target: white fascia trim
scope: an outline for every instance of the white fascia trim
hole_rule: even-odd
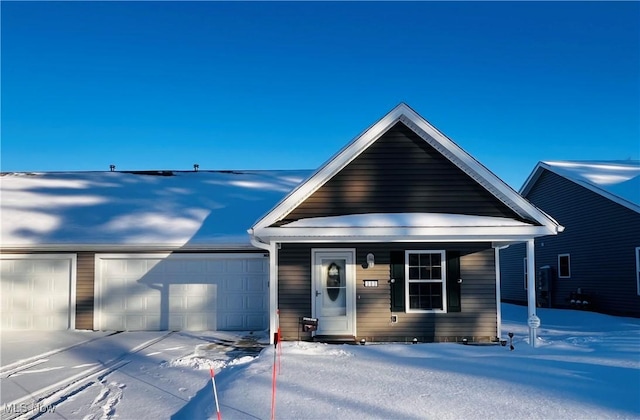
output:
[[[383,227],[357,227],[351,228],[329,227],[272,227],[261,229],[255,233],[261,238],[267,238],[271,241],[298,238],[331,238],[335,239],[350,238],[355,238],[375,240],[388,240],[393,239],[405,241],[415,241],[434,240],[439,241],[445,238],[470,241],[481,239],[485,241],[489,238],[496,241],[502,241],[509,240],[513,241],[530,239],[539,236],[553,235],[557,233],[544,226],[503,227],[501,228],[488,226],[486,227],[432,227],[405,227],[401,228]]]

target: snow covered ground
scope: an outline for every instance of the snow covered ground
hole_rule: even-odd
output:
[[[435,419],[486,418],[528,419],[532,418],[575,419],[640,418],[640,319],[615,317],[594,313],[569,310],[540,309],[538,314],[542,321],[537,348],[533,349],[527,344],[526,307],[503,305],[503,333],[514,332],[514,350],[496,345],[428,344],[399,344],[329,345],[305,342],[284,342],[278,351],[269,345],[258,357],[234,350],[240,337],[215,333],[200,334],[178,333],[124,333],[100,338],[92,343],[102,343],[92,350],[83,345],[76,347],[85,350],[58,353],[44,358],[51,360],[58,357],[57,370],[47,370],[48,375],[91,368],[90,357],[101,352],[102,367],[115,360],[115,365],[91,379],[80,388],[42,402],[38,408],[42,411],[50,404],[57,404],[54,412],[43,412],[39,418],[98,419],[198,419],[217,418],[208,367],[214,366],[222,419],[270,419],[272,412],[272,385],[274,360],[279,369],[276,379],[275,417],[281,419],[335,418]],[[22,379],[21,386],[38,388],[38,369],[42,372],[44,363],[13,373],[12,380]],[[7,383],[6,354],[19,354],[19,343],[6,340],[2,337],[2,394]],[[25,342],[25,356],[34,355],[33,343]],[[9,406],[3,405],[3,419]]]

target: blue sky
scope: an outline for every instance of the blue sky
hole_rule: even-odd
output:
[[[640,159],[640,2],[351,2],[257,2],[5,2],[1,3],[2,35],[2,171],[106,170],[114,163],[118,170],[189,169],[197,162],[201,169],[314,169],[400,102],[406,103],[517,190],[539,160],[615,160]]]

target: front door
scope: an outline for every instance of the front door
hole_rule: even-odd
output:
[[[317,335],[341,335],[355,336],[355,249],[313,249],[312,254],[313,262],[312,269],[312,302],[313,316],[318,319]]]

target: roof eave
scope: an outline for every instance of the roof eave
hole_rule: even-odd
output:
[[[271,227],[254,230],[252,234],[264,242],[450,242],[520,242],[538,237],[558,234],[558,230],[551,230],[544,226],[504,227],[486,227],[354,227],[350,228],[336,227],[306,227],[302,228],[288,227]]]

